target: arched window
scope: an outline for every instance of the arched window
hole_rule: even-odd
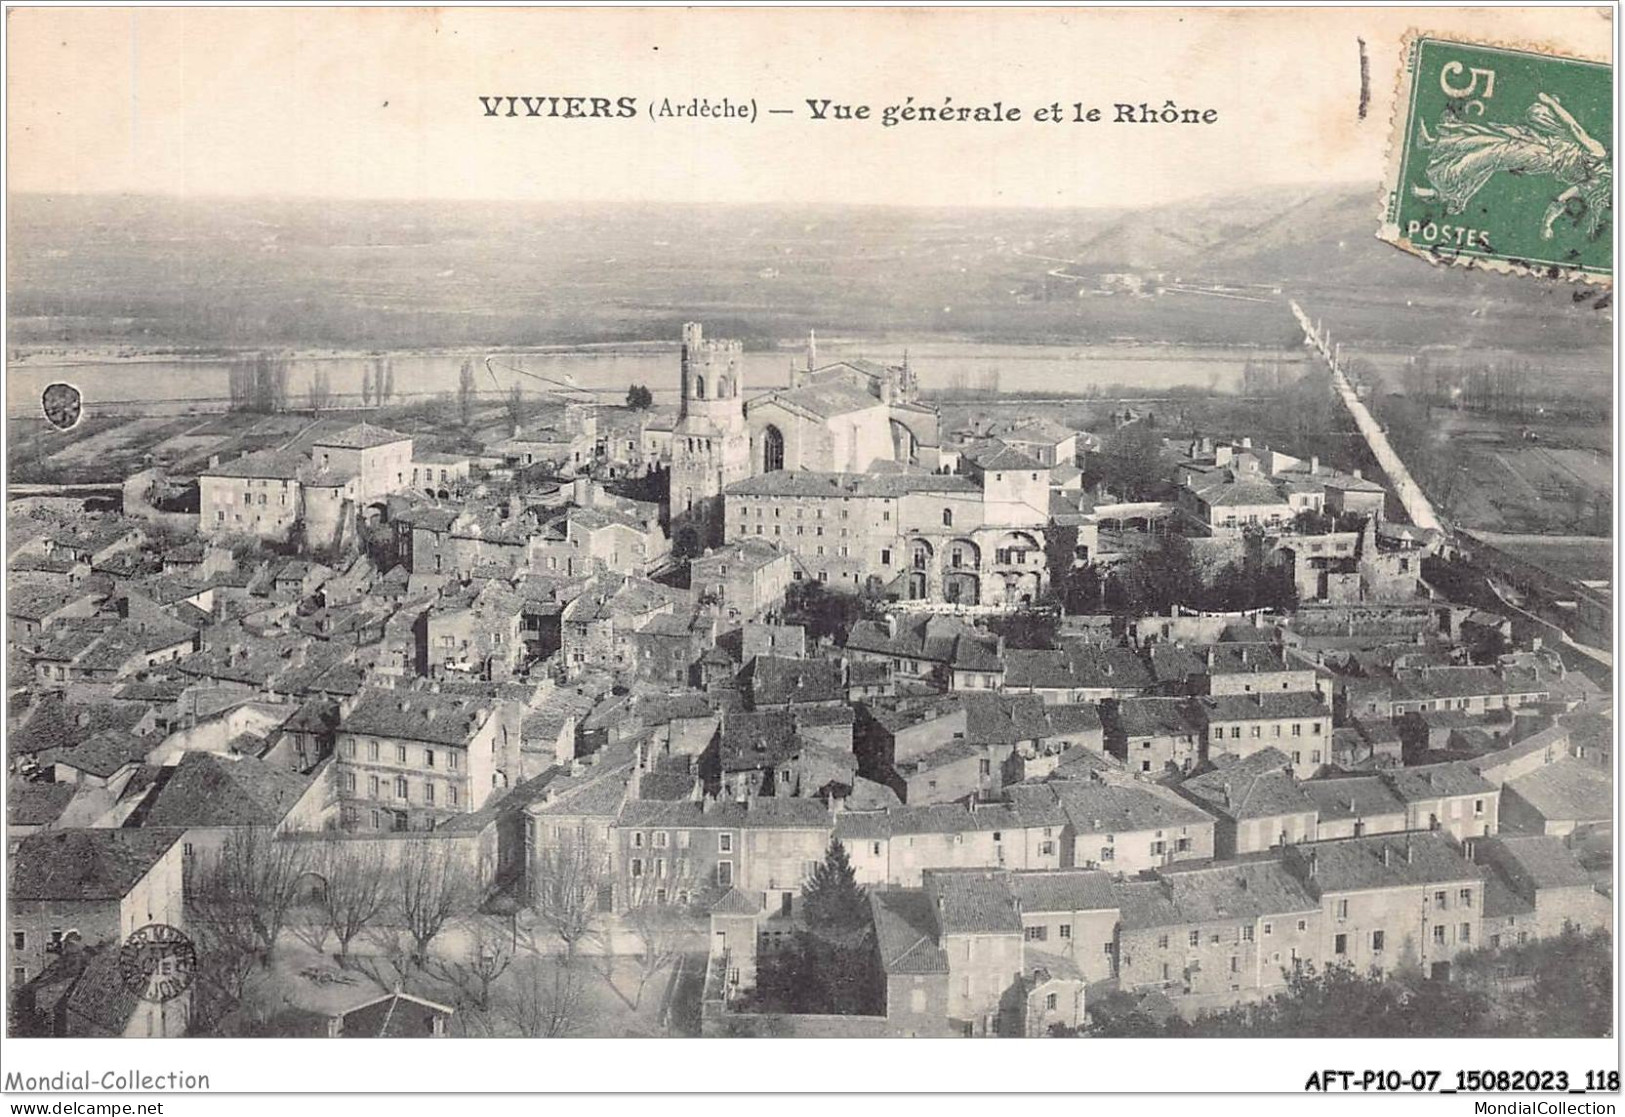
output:
[[[706,397],[706,388],[703,376],[696,376],[695,381],[695,398],[703,401]]]
[[[770,425],[765,428],[762,438],[762,464],[763,472],[783,471],[784,467],[784,438],[781,431],[776,426]]]
[[[953,523],[953,513],[951,508],[944,508],[942,515],[942,525],[951,527]]]

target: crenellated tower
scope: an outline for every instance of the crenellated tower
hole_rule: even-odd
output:
[[[669,496],[672,539],[679,552],[691,554],[722,541],[723,518],[722,495],[725,488],[750,476],[750,443],[744,415],[742,348],[741,341],[705,339],[700,323],[686,323],[682,332],[680,413],[673,434],[672,465]]]

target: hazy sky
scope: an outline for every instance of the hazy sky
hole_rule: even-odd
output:
[[[1273,183],[1381,181],[1402,37],[1408,27],[1610,58],[1608,9],[1024,10],[572,10],[195,9],[172,10],[53,9],[10,11],[9,169],[11,190],[358,197],[1018,205],[1136,205]],[[1079,101],[1106,111],[1117,101],[1217,110],[1219,122],[1206,125],[902,123],[811,121],[805,98],[885,106],[913,95],[917,104],[1003,104],[1023,108]],[[505,95],[636,97],[636,119],[485,119],[478,97]],[[649,101],[755,97],[763,113],[755,123],[648,119]],[[1361,122],[1358,37],[1367,42],[1372,103]],[[767,107],[796,109],[795,116],[766,116]]]

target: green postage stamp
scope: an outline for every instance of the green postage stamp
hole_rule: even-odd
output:
[[[1408,39],[1392,138],[1381,239],[1430,260],[1608,285],[1612,282],[1612,69],[1608,64],[1522,50],[1414,35]]]

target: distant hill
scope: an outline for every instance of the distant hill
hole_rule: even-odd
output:
[[[1318,314],[1337,301],[1356,306],[1342,334],[1402,348],[1445,343],[1540,348],[1606,345],[1609,317],[1562,285],[1432,267],[1375,240],[1377,194],[1364,187],[1271,189],[1143,210],[969,210],[878,207],[581,205],[19,195],[10,201],[10,346],[229,349],[272,347],[379,349],[552,345],[672,339],[685,319],[703,319],[712,330],[767,347],[816,327],[856,336],[957,337],[989,342],[1084,344],[1113,340],[1269,347],[1293,344],[1293,327],[1282,306],[1184,295],[1173,308],[1163,300],[1089,296],[1100,272],[1163,273],[1197,285],[1261,284],[1316,299]]]

